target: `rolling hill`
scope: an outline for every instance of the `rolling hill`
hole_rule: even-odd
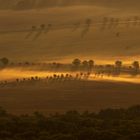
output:
[[[135,24],[130,22],[130,26],[124,24],[114,27],[113,25],[111,28],[107,26],[103,31],[102,26],[96,24],[102,22],[104,17],[108,17],[110,21],[112,18],[119,19],[120,23],[128,22],[128,20],[134,20],[135,16],[139,16],[139,11],[136,7],[135,10],[130,10],[134,4],[138,6],[140,2],[136,0],[132,1],[121,0],[104,0],[100,1],[94,0],[93,1],[89,0],[85,2],[84,0],[70,1],[69,2],[56,0],[54,1],[38,1],[36,7],[43,5],[50,8],[31,9],[33,8],[31,5],[27,8],[28,10],[16,11],[18,10],[6,10],[11,7],[15,4],[17,4],[17,1],[0,0],[0,5],[6,8],[5,10],[1,10],[0,13],[0,57],[7,57],[14,61],[51,61],[70,60],[76,57],[83,59],[87,59],[92,58],[96,60],[105,61],[113,61],[117,59],[122,59],[128,61],[132,61],[139,58],[140,49],[139,48],[140,23]],[[26,36],[30,33],[26,32],[10,32],[5,34],[1,31],[22,30],[31,29],[32,25],[38,27],[39,29],[41,24],[47,25],[50,24],[55,28],[62,28],[55,30],[51,30],[47,33],[42,32],[37,39],[34,39],[38,33],[36,32],[32,33],[30,37],[26,40]],[[84,38],[81,37],[81,34],[85,31],[85,27],[81,26],[86,22],[87,18],[92,20],[92,25],[85,34]],[[76,23],[82,24],[73,32]],[[32,2],[29,0],[24,2],[27,4]],[[72,26],[69,28],[64,26]],[[60,8],[58,3],[61,3]],[[67,4],[67,7],[63,6]]]

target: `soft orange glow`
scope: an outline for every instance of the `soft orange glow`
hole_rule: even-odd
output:
[[[0,73],[1,81],[6,80],[15,80],[17,78],[28,78],[38,76],[38,77],[45,78],[47,76],[53,76],[54,74],[61,75],[63,73],[64,75],[68,72],[57,72],[53,73],[55,72],[43,71],[38,71],[28,70],[12,69],[4,69],[6,70],[1,70]],[[122,75],[118,76],[106,76],[108,75],[100,76],[96,76],[96,78],[94,74],[92,74],[89,79],[89,80],[100,81],[108,81],[121,82],[136,83],[140,84],[140,76]],[[73,72],[69,74],[76,75],[74,74],[77,74]]]
[[[113,76],[106,76],[106,75],[102,77],[94,77],[94,76],[93,74],[90,78],[90,80],[105,81],[121,82],[133,83],[140,84],[140,77],[138,76],[132,77],[134,76],[127,75]]]
[[[51,76],[55,73],[51,72],[45,71],[47,72],[43,71],[30,71],[26,70],[14,69],[6,69],[1,71],[0,70],[0,74],[1,80],[0,78],[1,81],[6,80],[13,80],[17,78],[28,78],[38,76],[38,77],[42,77],[42,78],[47,76]],[[57,72],[54,74],[58,74],[58,75],[62,73]],[[66,74],[64,71],[63,74]]]

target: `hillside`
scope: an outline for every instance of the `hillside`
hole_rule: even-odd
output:
[[[83,59],[89,59],[89,58],[97,60],[113,61],[119,58],[126,61],[131,61],[139,59],[139,55],[140,51],[139,46],[140,22],[138,19],[138,24],[131,23],[131,19],[133,22],[137,17],[139,18],[139,9],[131,10],[129,8],[133,8],[133,4],[139,6],[139,2],[135,0],[134,1],[118,0],[104,0],[100,1],[100,2],[96,0],[92,1],[90,0],[85,2],[84,0],[74,1],[59,1],[55,0],[47,1],[36,1],[36,5],[33,1],[26,0],[24,4],[28,7],[19,8],[15,11],[7,10],[0,10],[0,57],[7,57],[14,61],[50,61],[71,60],[76,57]],[[8,32],[9,31],[19,31],[29,29],[33,26],[40,28],[41,23],[42,24],[46,25],[51,24],[54,29],[45,34],[46,33],[40,33],[38,39],[35,39],[35,37],[38,33],[36,32],[32,33],[28,39],[25,37],[30,33],[26,32]],[[128,24],[124,24],[117,26],[113,25],[110,29],[110,22],[107,27],[103,30],[101,25],[96,23],[102,23],[104,17],[108,17],[108,20],[118,19],[120,23],[130,22],[130,27]],[[0,0],[0,5],[6,8],[15,6],[18,1]],[[92,26],[86,31],[82,24],[86,24],[85,23],[88,18],[92,21]],[[36,7],[37,8],[42,6],[51,7],[46,9],[31,9]],[[74,26],[78,23],[80,23],[79,27]],[[8,31],[4,35],[2,31]],[[82,35],[85,31],[84,38],[82,38]],[[64,7],[65,4],[68,7]],[[128,9],[124,10],[124,8],[128,8]],[[59,6],[58,2],[61,3]],[[29,9],[31,10],[24,10]]]

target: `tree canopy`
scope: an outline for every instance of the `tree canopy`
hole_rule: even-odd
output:
[[[18,116],[7,113],[6,111],[1,108],[0,109],[0,140],[56,140],[139,140],[140,138],[140,106],[134,106],[127,109],[111,109],[101,110],[99,113],[89,112],[80,113],[76,111],[71,111],[67,112],[64,114],[58,114],[47,116],[47,117],[37,112],[31,115],[24,115]]]

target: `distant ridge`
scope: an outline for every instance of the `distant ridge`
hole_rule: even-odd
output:
[[[24,10],[29,9],[50,7],[63,6],[81,5],[89,5],[87,4],[100,5],[109,7],[111,6],[115,7],[132,8],[139,8],[140,4],[140,1],[138,0],[0,0],[0,9],[9,9]]]

